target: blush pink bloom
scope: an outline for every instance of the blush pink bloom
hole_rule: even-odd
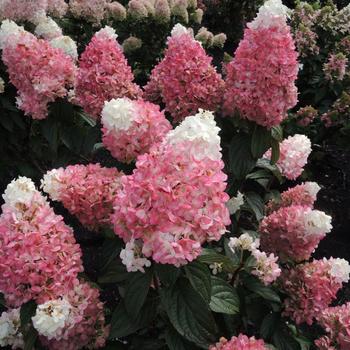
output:
[[[120,161],[129,163],[135,159],[140,155],[149,151],[152,145],[156,144],[162,141],[167,132],[171,130],[171,125],[163,113],[157,105],[141,100],[137,100],[133,101],[127,98],[107,101],[102,112],[102,120],[103,143],[113,156]]]
[[[304,135],[297,134],[287,138],[280,143],[280,155],[279,159],[276,164],[283,176],[290,180],[294,180],[302,174],[304,167],[307,163],[308,158],[312,150],[311,146],[311,142],[308,137]],[[269,150],[265,153],[264,158],[271,159],[271,150]]]
[[[259,340],[254,337],[249,338],[245,335],[239,333],[238,337],[232,337],[231,340],[227,340],[223,336],[218,343],[209,347],[209,350],[267,350],[269,349],[265,344],[263,340]]]
[[[31,21],[35,18],[38,13],[46,13],[48,4],[48,0],[2,0],[0,8],[0,21],[6,19],[22,22],[23,21]]]
[[[178,23],[174,28],[171,36],[168,40],[168,46],[165,52],[165,57],[153,70],[151,74],[150,80],[145,87],[145,97],[152,102],[161,102],[165,104],[165,110],[169,112],[176,122],[183,120],[186,116],[191,115],[197,112],[199,108],[211,110],[215,110],[219,107],[222,97],[224,83],[220,75],[211,64],[212,58],[208,56],[199,42],[195,40],[190,32]]]
[[[99,291],[91,286],[86,282],[79,282],[72,290],[68,290],[64,297],[68,301],[72,308],[68,317],[68,321],[59,339],[48,340],[47,338],[41,337],[42,344],[51,350],[59,350],[63,349],[68,350],[77,350],[85,348],[96,349],[104,346],[109,331],[105,324],[103,304],[99,299]]]
[[[343,53],[339,53],[337,54],[331,54],[328,59],[328,62],[324,64],[323,70],[325,75],[325,78],[329,81],[333,82],[337,81],[341,81],[343,80],[345,76],[348,63],[348,59]]]
[[[297,185],[281,193],[281,198],[279,201],[273,200],[269,201],[267,207],[267,211],[270,212],[274,211],[282,207],[287,207],[293,205],[297,205],[306,206],[312,208],[314,207],[314,204],[317,198],[317,195],[320,189],[320,187],[317,183],[313,182],[306,182],[299,185]]]
[[[53,16],[56,17],[61,17],[65,15],[67,11],[68,7],[68,4],[64,1],[66,0],[47,0],[47,12]]]
[[[327,307],[336,299],[336,294],[342,287],[342,283],[349,281],[349,265],[347,264],[339,272],[338,264],[342,267],[343,263],[339,264],[340,259],[332,259],[315,260],[310,263],[299,265],[289,270],[287,269],[282,273],[281,280],[281,284],[282,288],[288,295],[284,302],[285,310],[284,315],[289,317],[298,324],[305,322],[311,325],[315,319],[319,318]]]
[[[318,322],[324,329],[328,335],[328,343],[334,345],[334,350],[337,345],[340,350],[348,350],[350,347],[350,304],[349,302],[340,306],[330,307],[322,311],[321,315],[317,317]],[[322,338],[315,342],[321,350],[326,350],[324,344],[325,340]]]
[[[319,243],[332,228],[331,221],[331,217],[322,212],[317,210],[313,210],[309,207],[298,205],[292,205],[287,207],[283,207],[265,217],[260,224],[259,230],[261,233],[261,245],[263,250],[267,252],[271,252],[279,256],[282,261],[286,261],[290,260],[298,262],[309,259],[311,255],[317,247]]]
[[[89,114],[95,118],[99,118],[105,102],[115,98],[127,97],[133,99],[137,98],[141,96],[141,89],[133,82],[134,77],[120,46],[116,40],[117,35],[113,29],[109,27],[105,27],[95,34],[91,41],[82,54],[79,61],[79,66],[75,89],[76,97],[79,104],[84,108],[85,112]]]
[[[66,226],[61,216],[56,215],[45,199],[35,188],[33,183],[29,180],[22,183],[24,178],[20,178],[9,185],[3,196],[5,203],[2,207],[2,213],[0,217],[0,290],[5,296],[6,301],[9,306],[17,307],[32,299],[39,303],[54,299],[58,295],[63,295],[77,284],[77,274],[83,271],[80,246],[76,243],[71,227]]]
[[[45,119],[48,113],[48,105],[58,98],[62,98],[66,96],[69,88],[73,86],[75,74],[75,68],[72,59],[68,56],[64,54],[62,50],[54,48],[45,40],[38,39],[30,33],[25,31],[12,22],[4,21],[0,30],[0,42],[2,42],[2,59],[7,68],[11,83],[17,88],[18,92],[17,103],[19,108],[34,119]]]
[[[142,253],[147,257],[152,257],[154,261],[161,263],[170,263],[178,267],[194,259],[201,253],[200,245],[206,241],[219,240],[225,232],[225,226],[230,223],[228,210],[225,204],[230,197],[224,192],[226,185],[226,176],[222,171],[224,165],[221,159],[219,131],[211,113],[202,111],[198,115],[186,118],[184,122],[174,130],[169,132],[163,143],[152,148],[150,153],[139,156],[136,163],[136,168],[132,175],[122,177],[122,190],[116,194],[113,219],[115,233],[126,242],[132,239],[141,239],[143,243]]]
[[[297,119],[297,123],[299,126],[303,126],[305,127],[311,124],[318,114],[318,112],[316,109],[311,106],[305,106],[307,107],[300,108],[297,113],[296,115]]]
[[[236,111],[240,112],[240,117],[253,121],[260,125],[270,128],[281,123],[287,115],[287,110],[295,106],[297,102],[297,89],[295,85],[298,72],[297,54],[290,29],[286,22],[286,10],[281,1],[277,1],[277,8],[274,0],[269,0],[262,6],[257,17],[245,30],[244,37],[236,50],[234,59],[225,67],[227,71],[223,110],[226,115],[234,115]]]
[[[121,185],[120,182],[121,173],[115,168],[106,168],[102,167],[98,164],[89,164],[87,165],[74,165],[64,168],[54,169],[46,173],[43,178],[41,186],[45,192],[49,194],[50,198],[53,200],[62,202],[63,206],[73,215],[75,215],[84,226],[92,230],[97,230],[102,227],[110,224],[110,216],[113,210],[113,204],[114,198]]]
[[[99,24],[104,18],[106,14],[106,9],[111,0],[69,0],[69,10],[73,15],[73,16],[78,18],[82,18],[89,22],[91,22],[95,24]]]

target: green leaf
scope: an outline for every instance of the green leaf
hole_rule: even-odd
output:
[[[273,343],[276,347],[279,350],[301,350],[301,348],[298,342],[287,332],[283,330],[279,329],[273,334]]]
[[[156,264],[155,267],[155,271],[163,286],[167,287],[171,287],[176,281],[181,273],[181,270],[172,265],[166,264]]]
[[[236,134],[232,139],[229,148],[229,169],[237,179],[244,179],[247,174],[254,168],[256,162],[251,153],[251,139],[248,135],[244,134]]]
[[[281,125],[278,125],[271,128],[271,137],[280,142],[282,142],[283,138],[283,129]]]
[[[131,277],[130,276],[131,274],[127,272],[125,266],[121,263],[120,259],[115,259],[110,265],[98,279],[98,283],[105,284],[114,283],[118,283],[126,280]]]
[[[24,350],[30,350],[34,349],[34,346],[36,341],[38,337],[38,333],[34,328],[32,325],[28,331],[24,333],[23,337],[24,343]]]
[[[271,143],[271,131],[263,127],[256,125],[252,136],[251,145],[251,152],[254,158],[261,158],[264,154],[270,147]]]
[[[149,298],[140,311],[136,319],[132,319],[128,314],[125,306],[123,301],[120,302],[115,310],[114,310],[111,321],[111,328],[109,336],[109,339],[119,338],[127,336],[131,334],[144,327],[147,327],[154,319],[157,313],[157,305],[158,301],[154,298]]]
[[[280,320],[280,315],[277,313],[268,313],[270,314],[266,315],[260,327],[260,334],[262,338],[266,339],[270,339],[278,326],[278,324]]]
[[[211,294],[211,274],[209,269],[205,264],[195,261],[184,267],[186,275],[190,282],[192,286],[202,297],[207,303],[209,303]]]
[[[209,345],[213,343],[217,337],[216,334],[217,330],[214,318],[203,299],[198,297],[198,293],[194,290],[188,280],[180,278],[172,289],[162,289],[161,298],[163,306],[167,313],[170,321],[179,334],[186,338],[186,339],[195,343],[202,348],[207,349]]]
[[[235,289],[222,279],[214,276],[212,276],[212,284],[210,306],[211,310],[215,312],[233,315],[239,313],[239,298],[237,293]]]
[[[55,155],[57,152],[58,146],[59,130],[57,121],[51,116],[49,116],[49,117],[42,121],[40,123],[42,133],[48,143],[50,149]]]
[[[96,120],[91,117],[90,116],[83,112],[78,112],[77,114],[89,125],[93,127],[96,126]]]
[[[125,306],[128,313],[132,318],[136,318],[146,299],[151,283],[153,275],[153,269],[146,269],[144,273],[139,272],[133,273],[133,277],[129,281],[126,289],[124,303],[125,301]]]
[[[248,205],[252,211],[255,215],[256,218],[259,222],[264,216],[264,203],[262,198],[255,192],[249,192],[245,193],[245,198]]]
[[[31,318],[35,315],[36,311],[37,305],[35,301],[32,300],[22,305],[20,310],[20,314],[21,328],[24,329],[27,324],[30,323],[31,323]]]
[[[256,166],[260,168],[266,169],[270,171],[278,180],[281,183],[283,179],[280,171],[276,165],[271,163],[268,159],[259,159],[257,162]]]
[[[277,303],[281,302],[280,298],[276,292],[270,287],[266,286],[255,277],[251,276],[247,276],[244,280],[244,285],[245,283],[246,288],[262,297],[263,298],[270,301]]]
[[[221,264],[222,266],[223,271],[227,272],[232,273],[236,270],[238,266],[233,263],[227,256],[220,254],[216,253],[213,249],[204,248],[202,251],[201,255],[199,256],[197,260],[201,262],[209,265],[215,263]]]
[[[279,142],[276,140],[272,140],[271,145],[271,164],[277,164],[275,163],[279,160],[280,154],[280,149]]]
[[[188,350],[190,349],[187,344],[187,341],[171,326],[167,328],[165,336],[166,343],[169,349],[170,350]]]

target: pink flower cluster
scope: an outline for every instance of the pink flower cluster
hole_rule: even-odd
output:
[[[47,12],[53,16],[56,17],[61,17],[66,14],[68,8],[68,4],[64,1],[66,0],[47,0]]]
[[[343,305],[334,307],[330,307],[322,311],[321,315],[317,318],[320,325],[324,328],[327,333],[327,335],[315,341],[315,343],[320,350],[336,349],[338,345],[340,350],[348,350],[350,347],[350,304],[349,302]],[[326,344],[330,347],[325,347]],[[335,347],[331,347],[332,344]]]
[[[102,120],[103,143],[113,156],[120,161],[129,163],[135,159],[140,155],[149,151],[152,145],[159,143],[163,139],[167,132],[171,130],[171,125],[160,110],[159,106],[142,100],[137,100],[133,101],[127,98],[113,100],[106,102],[102,114]]]
[[[331,259],[316,260],[305,264],[299,265],[289,270],[285,270],[282,275],[281,280],[282,289],[289,295],[284,302],[285,308],[284,315],[292,318],[298,324],[305,322],[311,325],[316,317],[316,320],[335,298],[337,293],[342,287],[342,283],[349,281],[349,265],[345,260],[329,258]]]
[[[112,28],[106,27],[95,34],[87,47],[80,57],[75,89],[77,101],[84,108],[85,112],[96,118],[100,116],[105,101],[108,101],[114,98],[127,97],[134,99],[141,96],[141,90],[133,81],[134,77],[120,46],[116,41],[117,36]]]
[[[209,347],[209,350],[267,350],[268,348],[265,344],[263,340],[259,340],[254,337],[249,338],[245,335],[239,333],[238,337],[232,337],[230,341],[222,337],[218,343]]]
[[[297,134],[287,138],[280,143],[280,155],[279,159],[276,164],[283,176],[285,176],[287,179],[294,180],[302,174],[304,166],[307,164],[307,160],[312,150],[311,146],[311,142],[308,137],[304,135]],[[271,150],[269,150],[265,153],[264,158],[271,159]]]
[[[307,107],[300,108],[297,112],[296,116],[298,120],[297,119],[297,124],[301,126],[305,127],[311,124],[318,114],[318,112],[316,109],[311,106],[305,106]]]
[[[47,0],[2,0],[0,8],[0,21],[6,19],[17,21],[32,21],[35,17],[37,13],[42,12],[46,13],[47,7]]]
[[[107,5],[112,1],[110,0],[69,0],[69,9],[73,16],[79,18],[83,18],[92,23],[98,24],[104,19]]]
[[[331,229],[331,217],[320,211],[311,209],[310,207],[299,205],[290,205],[292,206],[283,207],[273,212],[264,218],[260,224],[259,230],[261,233],[261,245],[264,251],[276,253],[282,261],[286,261],[290,260],[298,262],[309,259],[311,255],[317,247],[319,243]]]
[[[110,224],[110,216],[113,210],[113,204],[114,198],[121,185],[120,180],[121,175],[116,168],[106,168],[102,167],[98,164],[89,164],[87,165],[74,165],[63,168],[55,169],[51,170],[44,175],[41,185],[44,191],[49,194],[50,198],[53,200],[62,202],[63,206],[72,214],[76,216],[83,225],[92,230],[97,230],[106,225]]]
[[[260,125],[270,128],[279,124],[287,115],[287,110],[295,106],[297,102],[297,89],[295,85],[298,72],[297,52],[289,28],[286,23],[286,10],[280,1],[269,0],[262,6],[256,19],[250,23],[245,31],[243,39],[236,50],[234,59],[226,67],[227,74],[223,108],[226,115],[233,115],[237,110],[241,117],[255,122]]]
[[[325,76],[325,78],[329,81],[333,82],[337,81],[341,81],[343,80],[345,76],[348,63],[348,59],[343,53],[339,53],[337,54],[331,54],[328,59],[328,62],[324,64],[323,69]]]
[[[151,74],[150,80],[145,87],[145,95],[147,99],[153,102],[163,102],[165,105],[165,110],[169,112],[177,123],[187,116],[197,112],[199,108],[211,110],[215,110],[219,107],[222,97],[224,83],[220,75],[211,64],[212,58],[206,54],[200,43],[194,39],[191,33],[185,28],[178,23],[172,31],[172,35],[168,40],[168,46],[165,52],[165,57],[153,70]]]
[[[48,340],[47,338],[41,337],[42,344],[51,350],[59,350],[63,349],[68,350],[76,350],[85,348],[92,349],[96,349],[104,346],[108,333],[108,327],[105,326],[103,303],[99,301],[99,293],[98,289],[92,287],[86,282],[80,282],[71,290],[67,290],[65,297],[72,307],[69,317],[69,323],[63,330],[63,332],[59,339],[54,339]]]
[[[224,192],[226,185],[226,176],[222,171],[224,165],[221,159],[219,130],[216,126],[212,113],[202,111],[195,116],[187,117],[182,124],[168,134],[163,143],[151,149],[150,153],[139,156],[136,163],[136,169],[131,176],[122,177],[122,189],[116,196],[113,219],[115,233],[127,242],[137,238],[143,241],[142,253],[159,263],[180,266],[196,258],[201,253],[201,242],[219,240],[226,230],[225,226],[230,223],[228,211],[225,204],[230,197]]]
[[[45,40],[38,39],[30,33],[25,31],[12,22],[4,21],[0,30],[0,45],[2,49],[2,58],[7,68],[11,82],[18,90],[17,104],[26,114],[31,116],[35,119],[42,119],[46,118],[48,111],[48,104],[58,98],[62,98],[66,96],[69,88],[73,87],[75,72],[75,68],[72,60],[59,49],[54,48]]]
[[[314,182],[306,182],[299,185],[293,187],[281,193],[281,198],[279,201],[273,200],[269,201],[267,207],[267,211],[270,212],[277,210],[282,207],[287,207],[293,205],[299,205],[308,207],[313,208],[315,202],[317,198],[317,195],[320,189],[319,185]]]
[[[0,217],[0,291],[4,293],[8,305],[17,307],[33,298],[39,303],[45,302],[54,296],[64,294],[72,288],[77,281],[77,274],[83,270],[80,247],[76,244],[72,230],[63,221],[62,217],[56,215],[43,196],[35,189],[34,185],[29,179],[19,178],[8,186],[3,196],[5,203],[2,207],[3,212]]]

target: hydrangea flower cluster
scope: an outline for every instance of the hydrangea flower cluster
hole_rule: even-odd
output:
[[[342,53],[338,53],[336,54],[331,54],[328,59],[327,63],[324,64],[323,69],[324,74],[326,79],[331,82],[339,81],[343,80],[345,76],[348,63],[348,58]]]
[[[60,201],[67,210],[73,215],[75,215],[84,226],[91,230],[96,230],[110,223],[110,215],[112,214],[114,197],[121,186],[120,179],[121,175],[116,168],[106,168],[102,167],[98,164],[89,164],[87,165],[72,165],[65,168],[53,169],[47,172],[42,179],[41,186],[44,191],[49,194],[50,198],[55,201]]]
[[[2,213],[0,217],[0,248],[2,253],[0,257],[0,291],[4,293],[7,305],[17,307],[32,299],[40,303],[50,300],[52,296],[63,295],[72,288],[77,281],[77,274],[83,270],[80,247],[76,244],[72,230],[65,225],[61,216],[57,216],[44,198],[29,179],[21,177],[9,184],[3,196],[5,203],[2,207]]]
[[[227,205],[230,215],[232,215],[236,213],[241,207],[244,203],[244,196],[242,193],[238,192],[236,196],[231,198],[227,203]]]
[[[101,121],[103,126],[102,130],[103,134],[103,143],[113,156],[120,161],[129,163],[135,159],[141,154],[146,153],[150,150],[151,146],[162,141],[167,132],[171,130],[171,125],[165,117],[164,113],[160,111],[159,106],[153,104],[142,100],[137,100],[133,101],[127,98],[118,98],[105,103],[102,113],[102,117]]]
[[[317,247],[319,243],[332,228],[331,221],[331,217],[327,215],[322,211],[314,210],[306,206],[293,204],[289,206],[280,208],[264,218],[260,224],[259,230],[261,233],[261,242],[263,250],[277,254],[282,261],[292,260],[298,262],[309,259],[311,255]]]
[[[299,205],[308,207],[313,208],[315,202],[317,198],[318,193],[321,188],[317,183],[313,182],[307,182],[297,185],[281,193],[281,199],[277,201],[272,199],[267,205],[267,211],[270,212],[277,210],[282,207],[287,207],[293,205]]]
[[[12,309],[2,313],[0,317],[0,346],[3,347],[9,346],[13,349],[20,349],[24,348],[23,336],[20,330],[20,309],[18,308],[16,309]]]
[[[302,108],[301,108],[297,111],[296,116],[297,120],[297,124],[300,126],[306,127],[306,126],[310,125],[317,116],[318,115],[318,111],[314,108],[311,106],[307,106]]]
[[[153,102],[163,102],[165,105],[165,110],[169,112],[177,123],[187,116],[197,112],[199,108],[212,110],[216,110],[219,106],[221,102],[224,83],[220,75],[211,64],[212,58],[206,54],[200,43],[194,39],[192,35],[186,28],[178,23],[173,29],[171,35],[168,40],[168,46],[165,52],[165,57],[152,71],[150,80],[145,87],[145,95],[147,99]]]
[[[72,290],[68,291],[61,300],[52,300],[42,305],[38,305],[36,314],[33,318],[33,326],[37,329],[42,341],[43,345],[50,349],[55,350],[67,349],[68,350],[76,350],[85,348],[94,349],[103,347],[108,334],[108,329],[105,325],[103,305],[99,300],[99,291],[85,282],[79,282]]]
[[[141,96],[141,90],[133,81],[134,77],[120,46],[116,40],[117,36],[112,28],[107,26],[95,34],[87,47],[80,57],[75,89],[77,101],[84,108],[85,112],[96,118],[100,117],[105,101],[109,101],[114,98],[127,97],[134,99]]]
[[[231,340],[227,340],[226,338],[222,337],[218,343],[209,347],[209,350],[268,350],[268,348],[265,344],[263,340],[259,340],[254,337],[249,338],[245,335],[239,333],[238,337],[232,337]]]
[[[47,0],[2,0],[0,8],[0,21],[7,19],[15,21],[33,21],[38,13],[43,12],[41,13],[46,13],[48,4]]]
[[[295,106],[297,102],[297,89],[295,85],[298,72],[297,52],[288,26],[286,22],[288,10],[280,0],[268,0],[260,9],[256,19],[250,23],[245,31],[243,39],[236,50],[234,59],[226,67],[227,75],[223,110],[228,115],[234,115],[235,111],[239,111],[241,117],[255,122],[260,125],[270,128],[280,123],[287,116],[287,110]]]
[[[322,311],[321,315],[318,318],[318,323],[324,328],[327,333],[327,335],[315,341],[315,343],[320,350],[336,349],[338,345],[340,350],[346,350],[349,348],[350,340],[350,304],[349,302],[340,306],[330,307]],[[327,344],[330,347],[326,347]],[[331,346],[332,344],[334,348]]]
[[[307,160],[312,150],[311,146],[311,142],[309,138],[304,135],[297,134],[284,139],[280,144],[280,155],[279,159],[276,164],[283,176],[290,180],[294,180],[302,174],[304,166],[307,164]],[[271,150],[269,150],[265,153],[264,158],[271,159]]]
[[[0,30],[0,47],[2,50],[2,57],[3,61],[7,67],[11,83],[18,89],[18,94],[17,103],[19,108],[35,119],[42,119],[46,118],[48,111],[48,104],[57,98],[66,96],[69,88],[73,86],[75,73],[75,68],[72,60],[60,50],[53,47],[45,40],[38,39],[33,35],[17,25],[13,22],[6,20],[2,24]]]
[[[329,111],[325,113],[321,116],[321,119],[327,129],[329,127],[341,125],[347,122],[349,113],[350,113],[350,96],[347,92],[343,91],[342,95],[337,99]]]
[[[69,10],[72,15],[77,18],[82,18],[86,20],[95,24],[99,24],[105,17],[107,7],[111,0],[69,0]]]
[[[289,270],[285,270],[282,274],[281,281],[283,290],[289,295],[284,302],[285,308],[284,315],[292,318],[297,324],[305,322],[311,326],[315,318],[317,319],[336,297],[337,292],[341,289],[343,283],[349,282],[350,265],[346,260],[330,258],[328,260],[324,258],[323,260],[315,260],[309,263],[299,265]]]
[[[127,243],[133,239],[143,241],[142,254],[159,263],[180,266],[196,258],[201,253],[201,242],[219,240],[226,230],[225,226],[230,223],[228,210],[225,205],[229,198],[224,191],[226,186],[226,175],[222,172],[223,164],[221,159],[219,129],[216,125],[212,112],[200,111],[197,115],[188,117],[175,129],[169,132],[163,142],[151,150],[149,154],[139,156],[136,163],[136,168],[131,176],[122,177],[122,190],[116,194],[113,219],[115,233]]]
[[[230,238],[228,245],[231,250],[235,253],[235,252],[243,250],[250,251],[256,262],[252,269],[251,273],[256,276],[266,285],[273,283],[281,274],[281,270],[277,262],[278,258],[271,254],[267,255],[266,253],[259,250],[260,243],[260,239],[255,239],[251,236],[246,233],[238,237]]]

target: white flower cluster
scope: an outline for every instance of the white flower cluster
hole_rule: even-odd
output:
[[[232,215],[236,213],[244,203],[244,195],[238,191],[237,196],[231,198],[226,204],[227,207],[229,211],[230,215]]]
[[[134,119],[135,111],[134,106],[132,101],[126,98],[120,98],[116,99],[113,99],[105,103],[104,107],[102,111],[102,116],[101,121],[103,125],[106,129],[110,130],[114,129],[115,131],[124,130],[128,130],[131,126]]]
[[[173,130],[168,133],[164,141],[165,143],[175,145],[182,142],[189,141],[191,145],[193,154],[198,160],[207,157],[213,160],[221,159],[221,150],[219,132],[220,130],[217,126],[212,112],[206,111],[200,109],[197,115],[186,117],[182,123]]]
[[[14,349],[23,349],[24,347],[23,336],[20,331],[20,308],[14,309],[2,313],[0,317],[0,347],[10,346]]]
[[[230,238],[228,245],[232,252],[235,253],[242,250],[250,251],[256,262],[252,269],[252,274],[256,276],[266,285],[270,284],[276,280],[281,274],[281,270],[277,262],[278,258],[272,254],[268,255],[257,248],[261,247],[260,246],[260,240],[256,238],[256,239],[247,233],[245,233],[238,237]]]
[[[73,60],[77,60],[78,58],[77,44],[76,43],[71,37],[62,35],[51,40],[50,43],[52,47],[60,49],[67,55],[71,57]]]
[[[122,259],[122,263],[125,265],[128,272],[133,272],[140,271],[144,273],[145,272],[144,267],[149,267],[151,264],[150,260],[142,256],[142,251],[141,253],[142,248],[138,243],[138,242],[133,239],[127,243],[125,249],[122,250],[120,254],[120,258]]]
[[[180,36],[184,34],[189,34],[189,30],[185,27],[179,23],[177,23],[173,28],[171,32],[171,37],[172,37]]]
[[[24,177],[19,177],[18,179],[14,179],[7,187],[2,196],[6,204],[12,208],[16,209],[19,204],[23,204],[28,205],[30,204],[34,196],[38,192],[36,189],[34,184],[31,179]]]
[[[305,186],[305,190],[309,193],[311,197],[316,198],[319,191],[320,191],[321,187],[315,182],[307,182],[303,185]]]
[[[105,27],[99,30],[95,35],[96,37],[101,36],[107,35],[108,36],[112,39],[116,40],[118,36],[113,28],[109,26],[105,26]]]
[[[42,180],[41,181],[41,189],[48,194],[53,201],[58,201],[60,197],[60,192],[61,182],[60,177],[64,169],[60,168],[58,169],[53,169],[49,171],[44,175]]]
[[[336,258],[332,258],[328,259],[324,258],[324,261],[328,261],[331,264],[330,275],[335,278],[340,283],[345,283],[349,282],[350,270],[350,265],[348,261],[344,259]]]
[[[309,209],[308,211],[305,211],[304,222],[305,227],[308,235],[323,235],[324,233],[328,233],[332,230],[332,226],[331,224],[332,218],[321,211]]]
[[[17,37],[26,32],[22,26],[19,26],[14,22],[10,20],[3,20],[0,29],[0,49],[3,49],[5,46],[10,45],[16,45],[17,43],[15,39]],[[11,40],[8,39],[11,37]]]
[[[37,330],[39,334],[45,336],[50,340],[55,339],[59,340],[62,332],[69,323],[69,317],[72,307],[66,299],[62,298],[63,299],[52,300],[45,303],[37,306],[36,313],[34,317],[32,317],[33,327]]]
[[[48,17],[43,17],[45,18],[41,18],[41,19],[37,25],[34,32],[37,36],[41,37],[46,40],[51,40],[57,37],[62,36],[62,31],[60,27],[58,25],[52,18]]]
[[[288,17],[291,10],[287,6],[283,5],[281,0],[267,0],[260,8],[256,18],[252,22],[248,24],[248,27],[252,29],[265,28],[285,26],[286,25],[286,21]]]
[[[260,247],[260,241],[257,237],[256,239],[247,233],[243,233],[240,237],[236,237],[230,238],[228,245],[230,248],[234,253],[238,250],[247,250],[252,252]]]

